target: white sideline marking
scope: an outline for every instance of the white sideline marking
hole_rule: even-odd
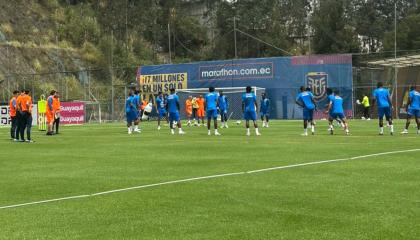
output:
[[[0,206],[0,209],[15,208],[31,205],[43,204],[48,203],[68,200],[73,199],[78,199],[92,197],[114,193],[119,192],[128,191],[138,189],[148,188],[152,187],[193,181],[216,178],[224,177],[229,176],[251,174],[262,172],[293,168],[305,166],[322,164],[329,163],[354,160],[372,157],[394,154],[401,153],[416,152],[420,151],[420,149],[411,149],[407,150],[392,151],[372,154],[345,158],[336,159],[319,161],[296,164],[267,168],[248,171],[213,175],[198,177],[176,180],[157,183],[137,186],[106,191],[89,194],[73,196],[44,200],[24,203],[4,206]]]

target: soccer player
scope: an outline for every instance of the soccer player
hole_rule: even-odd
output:
[[[132,134],[133,130],[133,122],[136,121],[138,115],[138,111],[134,102],[134,95],[132,90],[130,90],[127,97],[125,106],[126,110],[127,126],[128,130],[128,134]]]
[[[364,109],[362,120],[363,120],[367,119],[366,120],[370,121],[370,113],[369,115],[370,110],[370,106],[369,97],[365,94],[363,94],[363,98],[361,103],[363,106],[363,111]]]
[[[260,105],[260,114],[263,125],[263,127],[269,127],[269,116],[270,102],[268,98],[266,97],[266,93],[262,93],[261,97],[262,97]]]
[[[24,134],[26,129],[29,116],[30,103],[30,99],[26,96],[25,90],[22,90],[20,95],[18,96],[16,101],[17,103],[17,109],[19,113],[19,118],[17,130],[17,135],[16,139],[19,139],[19,134],[20,136],[20,142],[25,142]]]
[[[200,96],[196,99],[196,101],[199,107],[197,112],[198,120],[198,126],[201,126],[200,121],[201,118],[203,126],[204,124],[204,116],[205,112],[204,105],[204,99],[202,95],[198,95]]]
[[[194,125],[197,126],[198,124],[196,120],[197,117],[198,119],[198,115],[199,105],[197,101],[197,99],[198,98],[194,97],[192,99],[193,116]],[[199,123],[199,118],[198,121]]]
[[[335,94],[334,96],[334,92],[332,88],[327,88],[326,90],[327,94],[327,98],[328,102],[326,106],[327,110],[328,109],[330,102],[334,100]],[[341,120],[338,118],[334,118],[332,115],[332,109],[331,109],[328,111],[325,112],[328,114],[329,119],[331,118],[336,121],[344,129],[345,127]],[[329,132],[330,130],[330,133],[333,129],[332,130],[330,126],[328,129]],[[331,126],[333,125],[329,125]]]
[[[373,94],[374,98],[372,102],[372,107],[377,102],[379,125],[380,130],[379,131],[379,135],[383,135],[384,134],[383,123],[383,118],[385,115],[385,117],[388,122],[390,130],[390,134],[393,135],[394,131],[394,128],[392,118],[392,101],[390,95],[389,90],[383,87],[383,83],[382,82],[378,82],[377,87]]]
[[[192,96],[189,96],[185,102],[185,112],[188,120],[187,125],[188,126],[192,125],[191,124],[191,119],[193,112],[192,100]]]
[[[179,97],[176,95],[174,87],[170,89],[170,94],[167,98],[167,102],[166,109],[168,113],[169,111],[169,117],[171,133],[175,135],[174,126],[173,127],[175,121],[176,122],[179,130],[179,134],[181,135],[186,133],[182,131],[181,123],[179,113],[180,110]]]
[[[53,127],[54,117],[55,113],[54,112],[53,103],[56,92],[57,91],[53,90],[50,93],[50,94],[47,99],[46,117],[48,129],[46,135],[54,135]]]
[[[223,94],[223,91],[219,91],[219,96],[218,101],[221,118],[221,122],[222,126],[220,127],[224,128],[228,128],[227,120],[228,118],[227,114],[229,106],[229,102],[227,97]]]
[[[257,136],[258,136],[262,135],[259,133],[257,122],[257,118],[256,109],[258,109],[258,105],[256,100],[256,96],[253,92],[252,94],[252,90],[251,86],[247,86],[246,88],[246,92],[242,96],[242,110],[244,114],[244,118],[246,122],[246,127],[247,131],[246,135],[250,137],[249,121],[252,120],[254,125],[255,131]]]
[[[304,132],[301,136],[308,136],[307,129],[308,125],[308,121],[311,125],[311,131],[313,136],[315,133],[315,126],[313,120],[313,114],[316,107],[313,97],[313,93],[306,91],[305,86],[301,86],[300,88],[300,92],[297,97],[296,100],[297,105],[298,105],[303,108],[303,118]]]
[[[28,107],[27,112],[26,128],[27,138],[26,142],[33,143],[31,142],[35,142],[31,139],[31,131],[33,118],[32,117],[32,112],[33,104],[31,95],[29,90],[25,90],[27,109]]]
[[[143,112],[144,108],[141,104],[140,90],[135,90],[134,93],[132,100],[133,101],[134,109],[136,116],[136,118],[134,122],[134,127],[133,131],[139,133],[141,133],[141,129],[139,129],[139,124],[142,117]]]
[[[344,113],[343,104],[343,100],[340,96],[338,90],[336,90],[333,97],[329,99],[329,104],[326,113],[329,113],[329,130],[331,135],[333,135],[334,129],[333,124],[333,120],[336,119],[340,119],[340,120],[344,125],[344,129],[347,136],[349,134],[349,130],[347,121]]]
[[[55,134],[59,134],[60,115],[61,107],[61,106],[59,98],[59,94],[57,91],[53,98],[53,107],[54,113],[53,130],[55,125]]]
[[[10,99],[9,104],[9,113],[11,120],[11,128],[10,132],[11,140],[13,140],[17,141],[16,138],[16,133],[18,121],[18,119],[16,115],[17,111],[17,102],[16,100],[19,94],[19,91],[15,90],[14,92],[13,90],[13,97]]]
[[[161,128],[161,119],[164,118],[165,118],[167,122],[167,118],[166,103],[166,99],[163,95],[162,92],[159,92],[155,102],[156,102],[156,106],[158,117],[158,130],[162,129]]]
[[[209,93],[206,94],[205,99],[205,107],[207,118],[207,122],[208,134],[210,137],[211,133],[211,121],[213,118],[215,133],[216,136],[222,135],[218,132],[217,125],[217,118],[218,114],[217,111],[218,101],[219,95],[215,92],[215,88],[213,87],[209,87]]]
[[[412,117],[414,117],[417,125],[417,134],[420,134],[420,93],[417,91],[415,86],[411,86],[407,106],[406,108],[407,112],[407,119],[405,128],[402,134],[408,134],[408,130],[411,120]]]

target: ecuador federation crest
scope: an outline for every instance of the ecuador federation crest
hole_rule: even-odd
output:
[[[328,82],[328,74],[324,72],[308,72],[306,76],[306,81],[307,87],[309,87],[312,91],[315,100],[318,101],[322,100],[326,97],[326,93]]]

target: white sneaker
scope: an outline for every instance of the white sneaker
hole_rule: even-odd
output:
[[[308,136],[308,133],[302,133],[301,136]]]
[[[365,117],[362,117],[361,120],[365,120]]]
[[[208,136],[211,136],[211,132],[209,130],[208,132]]]
[[[227,124],[225,124],[225,128],[229,128]]]
[[[158,126],[157,130],[160,130],[161,128],[161,126]]]
[[[370,121],[372,119],[368,118],[367,121]]]
[[[405,129],[400,133],[403,134],[408,134],[408,130],[406,129]]]
[[[171,130],[171,134],[174,135],[175,133],[175,132],[172,128]]]
[[[222,135],[218,132],[215,132],[215,136],[220,136]]]
[[[258,132],[256,132],[256,136],[260,136],[262,135]]]
[[[184,135],[186,133],[184,131],[180,130],[179,133],[179,135]]]
[[[141,129],[135,129],[134,132],[141,133]]]

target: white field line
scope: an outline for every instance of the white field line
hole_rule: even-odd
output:
[[[402,153],[416,152],[420,152],[420,149],[411,149],[407,150],[392,151],[372,154],[345,158],[336,159],[319,161],[288,165],[268,168],[247,171],[241,172],[237,172],[221,174],[198,177],[169,181],[151,184],[137,186],[106,191],[89,194],[72,196],[52,199],[31,202],[9,205],[4,206],[0,206],[0,209],[16,208],[31,205],[43,204],[68,200],[85,198],[92,197],[114,193],[146,188],[149,188],[158,186],[174,184],[201,180],[217,178],[225,177],[229,176],[251,174],[284,169],[300,167],[314,165],[330,163],[346,161],[361,159],[380,156],[387,155]]]

